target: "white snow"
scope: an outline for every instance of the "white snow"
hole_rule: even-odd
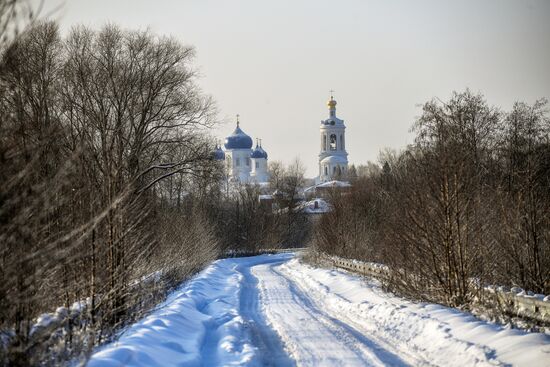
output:
[[[331,208],[330,204],[325,201],[324,199],[320,198],[316,198],[314,199],[300,204],[293,210],[303,212],[307,214],[320,214],[330,212]]]
[[[516,330],[511,330],[481,321],[466,313],[439,305],[424,303],[413,303],[382,291],[376,281],[363,279],[340,271],[312,268],[293,260],[275,270],[296,285],[295,293],[301,293],[328,319],[336,320],[350,330],[351,335],[356,333],[366,340],[375,345],[374,351],[380,348],[388,353],[381,357],[382,364],[399,365],[405,364],[416,365],[471,366],[498,365],[510,364],[521,366],[550,366],[550,338],[543,334],[531,334]],[[291,333],[286,344],[290,345],[294,337]]]
[[[45,313],[45,314],[40,315],[33,326],[34,326],[31,330],[31,334],[33,333],[34,329],[34,328],[43,327],[47,327],[51,325],[52,323],[57,322],[57,318],[56,318],[50,314]]]
[[[319,184],[315,186],[316,188],[323,187],[351,187],[351,184],[348,182],[344,181],[332,180],[334,181],[330,181]]]
[[[255,348],[251,342],[246,327],[246,322],[239,312],[239,294],[244,276],[237,270],[239,259],[226,259],[215,262],[182,288],[174,293],[153,313],[131,327],[116,342],[106,346],[92,356],[87,366],[168,366],[172,365],[185,366],[213,365],[226,364],[245,365],[253,361]]]
[[[314,192],[317,188],[325,188],[330,187],[328,188],[343,187],[350,187],[352,186],[349,182],[345,181],[332,180],[334,181],[329,181],[321,183],[308,187],[303,190],[304,193]]]
[[[88,366],[213,366],[217,365],[332,366],[407,366],[411,365],[474,366],[516,365],[533,367],[550,365],[550,337],[543,334],[532,334],[488,324],[460,311],[433,304],[411,302],[384,292],[376,281],[364,279],[341,271],[316,268],[300,263],[291,253],[243,258],[218,260],[173,294],[152,314],[130,327],[117,341],[101,348],[92,357]]]

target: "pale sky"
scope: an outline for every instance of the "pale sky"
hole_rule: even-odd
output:
[[[359,164],[376,160],[380,150],[386,147],[400,149],[412,141],[410,126],[421,111],[419,105],[435,96],[446,100],[454,90],[461,91],[468,87],[475,92],[482,92],[491,104],[509,109],[516,100],[531,102],[542,97],[550,98],[550,0],[478,0],[456,1],[432,0],[332,0],[148,0],[46,0],[44,14],[59,4],[62,8],[54,13],[64,32],[77,22],[96,28],[110,21],[129,29],[150,29],[159,34],[171,35],[196,48],[195,64],[201,73],[200,87],[217,101],[221,119],[227,123],[217,127],[212,134],[221,139],[232,132],[236,113],[241,115],[241,128],[254,138],[261,137],[270,159],[287,163],[297,156],[306,164],[308,177],[316,176],[320,144],[319,121],[329,116],[326,105],[330,89],[334,89],[338,116],[346,121],[347,131],[346,139],[350,163]]]

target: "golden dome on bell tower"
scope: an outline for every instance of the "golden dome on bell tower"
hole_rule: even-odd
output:
[[[335,109],[337,103],[335,99],[334,101],[333,94],[334,90],[330,90],[330,99],[331,100],[327,101],[327,105],[329,108],[330,109]]]

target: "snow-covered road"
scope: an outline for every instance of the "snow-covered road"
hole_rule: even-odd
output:
[[[316,268],[300,263],[292,253],[233,259],[218,260],[173,294],[153,313],[127,330],[116,342],[101,348],[89,362],[89,366],[214,366],[218,365],[317,366],[490,366],[501,365],[550,366],[550,337],[540,334],[529,334],[484,323],[467,314],[438,305],[410,302],[383,292],[376,281],[363,279],[340,271]]]

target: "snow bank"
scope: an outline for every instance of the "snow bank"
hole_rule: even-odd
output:
[[[518,325],[523,325],[526,327],[530,324],[529,319],[535,320],[545,323],[550,323],[550,297],[542,294],[536,294],[530,291],[526,291],[518,287],[513,287],[510,289],[504,286],[486,285],[484,290],[495,295],[498,299],[496,304],[493,296],[492,299],[485,297],[476,297],[475,305],[477,312],[484,309],[479,316],[483,317],[487,317],[486,311],[498,311],[495,315],[498,320],[499,315],[503,312],[508,314],[517,315],[513,322]],[[347,259],[332,255],[328,255],[321,253],[319,257],[336,267],[348,270],[352,272],[369,276],[379,279],[383,278],[391,274],[390,268],[382,264],[368,262],[352,259]],[[470,278],[470,282],[473,287],[480,287],[480,281],[476,278]]]
[[[324,307],[327,312],[354,327],[358,331],[403,356],[419,356],[435,365],[455,366],[500,365],[508,364],[533,367],[538,366],[550,366],[550,338],[543,334],[530,333],[508,329],[481,321],[469,314],[450,308],[439,305],[424,303],[414,303],[381,291],[378,281],[364,279],[340,271],[315,268],[300,263],[296,260],[292,260],[281,267],[282,273],[296,282],[302,291]],[[421,363],[413,358],[411,362],[415,364]]]
[[[543,334],[531,334],[486,323],[464,312],[434,304],[411,302],[384,292],[375,280],[369,280],[340,271],[315,268],[301,263],[290,253],[218,260],[174,293],[154,312],[126,330],[118,340],[99,349],[90,359],[88,366],[228,366],[293,365],[294,361],[300,366],[361,366],[410,365],[451,366],[498,366],[511,365],[535,367],[550,366],[550,337]],[[51,322],[45,318],[41,322],[46,325]]]
[[[237,269],[243,263],[255,263],[265,261],[269,254],[252,258],[224,259],[216,261],[180,289],[176,291],[150,315],[132,326],[116,341],[101,348],[93,354],[88,366],[181,366],[247,365],[254,364],[257,358],[256,347],[252,344],[245,320],[240,316],[239,294],[244,276]]]

